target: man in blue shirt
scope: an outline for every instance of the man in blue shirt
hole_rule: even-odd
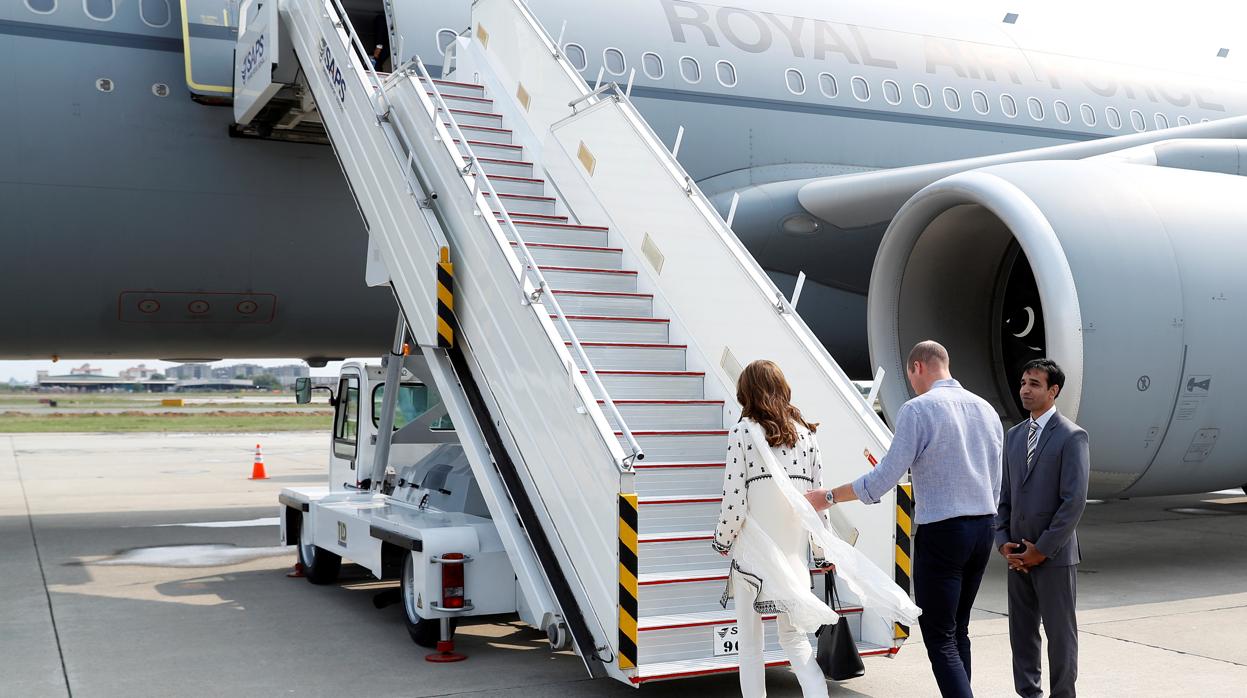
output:
[[[968,626],[970,612],[992,550],[994,534],[993,526],[1001,484],[1003,429],[998,413],[984,400],[966,390],[950,375],[948,351],[935,341],[924,341],[914,347],[907,360],[907,377],[917,397],[905,403],[895,415],[895,435],[889,451],[876,468],[856,480],[831,490],[812,490],[805,495],[817,510],[856,499],[872,505],[894,488],[907,471],[911,471],[919,530],[915,540],[914,599],[922,611],[919,623],[937,684],[944,697],[971,698],[971,662]]]

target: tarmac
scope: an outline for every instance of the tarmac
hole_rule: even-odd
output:
[[[608,679],[590,679],[575,654],[550,652],[543,635],[505,616],[461,624],[455,640],[467,662],[433,665],[405,634],[398,606],[374,609],[373,596],[391,583],[377,583],[357,568],[346,568],[340,585],[321,588],[286,576],[295,558],[291,548],[278,549],[276,493],[285,486],[323,482],[329,441],[323,432],[267,435],[49,434],[0,436],[0,695],[9,696],[535,696],[626,696],[636,690]],[[1239,492],[1106,502],[1090,506],[1079,530],[1085,563],[1079,568],[1080,694],[1084,696],[1243,696],[1247,690],[1247,567],[1247,498]],[[971,626],[976,696],[1012,696],[1003,564],[994,562],[980,592]],[[832,696],[937,696],[920,636],[915,635],[894,659],[867,659],[865,677],[830,686]],[[644,686],[644,696],[740,695],[732,675]],[[785,669],[768,672],[770,696],[799,696],[799,687]],[[270,480],[249,481],[255,443],[262,443]],[[238,522],[228,527],[196,527],[177,524]]]

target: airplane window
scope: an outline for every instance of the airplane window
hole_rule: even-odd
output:
[[[146,24],[154,28],[161,28],[166,26],[170,23],[171,15],[170,8],[167,0],[140,0],[140,18]]]
[[[1131,110],[1130,115],[1132,127],[1138,132],[1146,131],[1146,122],[1142,113],[1137,110]]]
[[[1071,113],[1067,104],[1061,100],[1056,100],[1054,103],[1054,110],[1059,121],[1064,124],[1067,124],[1071,122]]]
[[[607,72],[613,75],[623,75],[626,71],[626,62],[623,53],[619,50],[615,48],[606,48],[603,53],[604,59],[604,63]]]
[[[1166,129],[1170,127],[1169,121],[1165,115],[1160,113],[1155,113],[1155,124],[1158,129]]]
[[[701,75],[700,66],[697,60],[692,57],[686,56],[681,58],[680,64],[682,77],[689,83],[698,83],[701,79]]]
[[[914,85],[914,95],[916,103],[923,108],[930,108],[932,104],[932,96],[929,89],[924,85],[919,83]]]
[[[50,14],[56,10],[56,0],[25,0],[25,5],[32,11],[41,14]]]
[[[987,115],[990,111],[990,106],[988,98],[986,94],[979,90],[972,91],[972,103],[976,112],[982,115]]]
[[[661,57],[656,54],[651,52],[643,53],[642,60],[643,70],[648,77],[655,80],[661,79],[665,73],[664,66]]]
[[[805,93],[806,87],[803,74],[798,70],[790,68],[786,70],[785,74],[787,87],[789,91],[796,95],[801,95]]]
[[[961,110],[961,99],[959,94],[953,87],[945,87],[943,93],[944,103],[949,110],[955,112]]]
[[[456,32],[450,29],[442,29],[437,32],[436,38],[438,49],[440,54],[445,55],[448,48],[454,42],[458,36]]]
[[[1112,107],[1106,107],[1106,116],[1109,126],[1114,129],[1120,129],[1122,126],[1122,120],[1120,114],[1116,108]]]
[[[883,84],[885,100],[892,105],[898,105],[902,102],[900,88],[896,81],[888,80],[884,80]]]
[[[1010,94],[1002,94],[1000,99],[1002,110],[1007,117],[1014,118],[1018,115],[1018,108],[1015,100]]]
[[[830,98],[834,98],[838,96],[838,85],[834,76],[828,73],[820,73],[819,80],[820,89],[824,96]]]
[[[1032,97],[1027,99],[1028,110],[1033,120],[1042,121],[1044,118],[1044,111],[1043,104],[1036,98]]]
[[[855,98],[864,102],[870,100],[870,94],[869,85],[863,77],[857,76],[852,79],[852,91]]]
[[[84,9],[87,15],[93,19],[100,21],[110,21],[115,15],[115,4],[114,0],[83,0]]]
[[[737,83],[737,76],[735,68],[731,62],[725,60],[721,60],[716,63],[716,76],[720,84],[727,88],[735,87]]]
[[[572,67],[578,71],[584,71],[587,66],[587,57],[583,47],[575,43],[567,43],[564,47],[564,53]]]
[[[1095,112],[1091,106],[1085,103],[1081,105],[1080,110],[1083,122],[1088,126],[1096,126],[1096,116]]]
[[[1178,118],[1178,122],[1179,126],[1187,126],[1191,125],[1191,120],[1187,117],[1181,114]]]

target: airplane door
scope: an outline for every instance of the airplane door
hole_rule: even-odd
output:
[[[358,486],[359,480],[369,475],[361,474],[357,466],[359,451],[360,387],[361,379],[359,373],[345,372],[340,379],[335,410],[330,468],[330,490],[342,490],[346,484],[352,487]]]
[[[391,36],[391,55],[398,58],[392,64],[397,67],[419,55],[435,78],[440,76],[445,49],[458,33],[464,31],[471,23],[471,3],[466,1],[452,2],[445,0],[388,0],[385,4]]]
[[[180,0],[186,83],[192,95],[228,99],[233,95],[234,52],[242,0]],[[260,2],[274,2],[278,0],[245,0],[248,5]]]

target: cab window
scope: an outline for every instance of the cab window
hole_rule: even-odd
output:
[[[335,417],[334,436],[334,454],[339,457],[351,459],[355,458],[357,449],[359,409],[359,378],[354,376],[346,376],[341,378],[338,391],[338,403]]]
[[[441,398],[434,388],[421,384],[402,384],[396,403],[393,428],[397,430],[425,414],[433,408],[441,407]],[[378,427],[384,396],[384,383],[376,387],[373,392],[373,425]],[[448,414],[444,415],[430,424],[431,430],[453,430],[454,426]]]

